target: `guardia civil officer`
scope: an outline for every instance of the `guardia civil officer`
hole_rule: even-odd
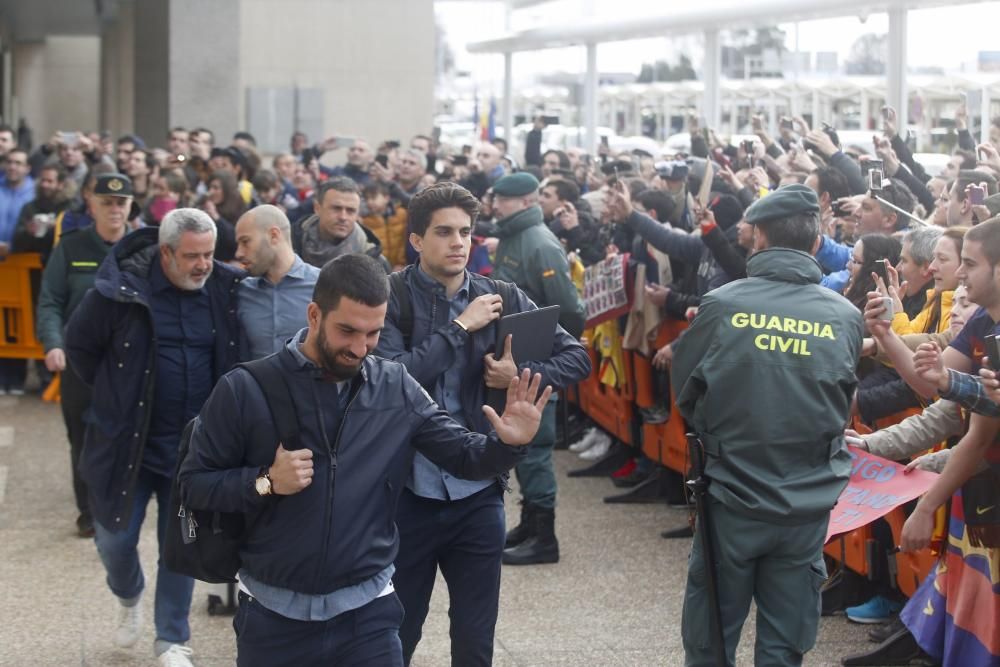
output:
[[[747,264],[747,277],[706,294],[688,334],[676,345],[671,379],[678,392],[677,407],[704,444],[722,622],[728,663],[732,665],[741,629],[753,598],[757,605],[755,665],[798,665],[815,641],[820,613],[820,587],[827,575],[821,553],[830,511],[849,478],[850,459],[842,436],[856,382],[854,371],[862,343],[862,314],[841,296],[820,286],[823,271],[812,256],[819,244],[819,206],[814,192],[798,184],[782,187],[750,206],[745,220],[753,226],[754,253]],[[706,569],[700,541],[695,540],[690,557],[682,624],[687,666],[715,665],[711,645]]]
[[[515,283],[538,307],[561,306],[559,324],[574,337],[579,337],[584,327],[584,311],[576,289],[570,278],[568,260],[560,242],[544,223],[542,210],[539,205],[538,180],[529,173],[521,172],[500,178],[494,185],[494,211],[497,215],[499,244],[496,251],[493,278]],[[507,565],[553,563],[559,560],[558,543],[554,532],[555,504],[557,488],[552,461],[552,450],[555,439],[555,403],[546,407],[541,427],[524,460],[517,465],[516,472],[522,493],[524,505],[520,525],[507,534],[503,563]]]
[[[61,372],[61,407],[70,445],[73,488],[79,515],[76,522],[79,537],[94,537],[94,530],[86,486],[78,470],[86,426],[84,416],[91,403],[91,390],[66,362],[64,329],[73,312],[94,285],[98,269],[114,244],[125,236],[133,192],[131,180],[123,174],[103,174],[98,177],[87,203],[94,222],[88,226],[66,231],[53,251],[43,273],[37,309],[37,332],[46,352],[45,365],[50,372]]]

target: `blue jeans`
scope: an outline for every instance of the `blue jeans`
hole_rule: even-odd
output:
[[[194,583],[192,578],[173,573],[166,568],[162,560],[162,551],[169,520],[169,499],[171,479],[143,469],[139,475],[134,493],[131,519],[127,528],[119,532],[108,531],[99,522],[95,522],[95,540],[99,554],[107,573],[107,583],[114,595],[125,601],[134,600],[143,592],[145,582],[137,549],[137,545],[149,500],[155,493],[158,507],[157,535],[160,553],[158,564],[155,598],[155,617],[156,639],[172,643],[184,643],[190,638],[188,619]]]
[[[343,613],[327,621],[302,621],[290,619],[267,609],[254,598],[241,591],[239,595],[239,605],[233,624],[237,637],[237,667],[272,667],[276,665],[359,667],[402,667],[403,663],[398,631],[403,615],[402,606],[394,593],[376,599],[360,608]]]
[[[439,566],[448,586],[451,647],[451,664],[457,667],[490,666],[492,661],[500,586],[501,562],[505,539],[505,521],[502,491],[497,483],[469,497],[453,501],[445,501],[422,498],[404,488],[399,501],[396,520],[400,536],[400,547],[395,563],[394,585],[405,610],[405,616],[399,632],[407,665],[420,639]]]

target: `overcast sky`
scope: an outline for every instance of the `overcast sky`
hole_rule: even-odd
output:
[[[1000,50],[1000,1],[953,7],[910,11],[908,31],[908,62],[911,67],[938,66],[950,71],[973,68],[979,50]],[[503,69],[502,57],[498,55],[470,55],[465,50],[465,44],[502,35],[504,31],[504,10],[501,2],[437,2],[436,7],[438,21],[445,29],[459,68],[470,71],[481,87],[500,92]],[[571,17],[583,16],[587,4],[592,5],[596,17],[609,19],[664,15],[669,9],[703,5],[714,0],[557,0],[548,4],[516,11],[514,29],[564,24]],[[642,63],[659,59],[675,60],[682,51],[693,55],[698,67],[702,52],[700,35],[692,35],[603,44],[598,47],[598,67],[601,72],[638,72]],[[802,51],[837,51],[842,64],[856,38],[868,32],[885,33],[888,28],[887,14],[873,14],[863,24],[857,16],[799,23],[799,46]],[[538,74],[557,71],[582,72],[586,66],[583,46],[514,55],[514,68],[519,82]],[[795,25],[778,23],[787,33],[786,45],[791,51],[795,49]]]

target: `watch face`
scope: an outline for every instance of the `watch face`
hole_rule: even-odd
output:
[[[255,483],[255,487],[258,494],[263,496],[271,494],[271,485],[270,480],[265,477],[261,476],[256,479]]]

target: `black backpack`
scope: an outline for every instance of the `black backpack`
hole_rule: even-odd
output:
[[[177,469],[172,482],[169,507],[170,519],[166,533],[163,555],[166,567],[173,572],[211,583],[234,583],[241,564],[239,553],[246,531],[245,516],[241,513],[228,513],[190,508],[184,504],[177,473],[189,450],[190,442],[196,419],[186,425],[179,444]],[[254,378],[263,392],[279,435],[279,441],[288,449],[296,448],[299,434],[298,418],[281,366],[280,355],[288,352],[283,351],[262,359],[241,364]]]
[[[390,288],[399,305],[399,313],[397,325],[402,335],[405,350],[410,350],[410,346],[414,324],[413,309],[403,270],[389,274]],[[508,310],[508,304],[512,302],[514,285],[513,283],[493,279],[485,278],[491,283],[496,293],[500,295],[502,303],[502,314],[510,314]]]

